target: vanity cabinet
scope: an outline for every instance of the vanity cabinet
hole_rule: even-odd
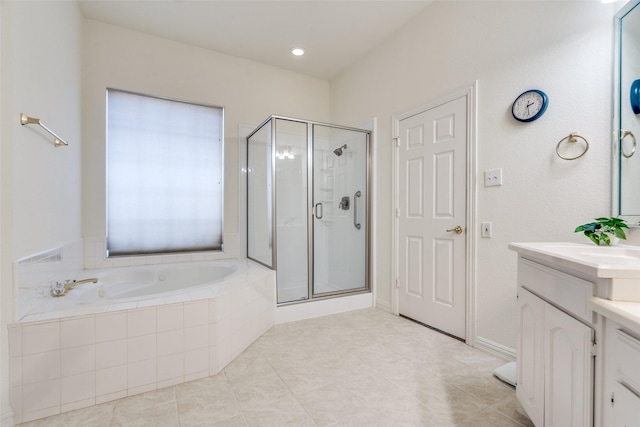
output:
[[[610,319],[605,318],[605,346],[603,354],[604,384],[605,404],[603,411],[605,419],[605,425],[615,427],[640,427],[640,334],[635,333],[615,322]]]
[[[519,328],[516,397],[528,416],[536,427],[593,427],[593,402],[594,362],[593,353],[595,332],[591,321],[592,315],[587,306],[594,289],[594,284],[525,259],[520,259],[518,266],[518,296]]]
[[[509,248],[518,252],[518,291],[519,333],[517,345],[517,378],[516,395],[520,411],[529,416],[536,427],[640,427],[640,248],[631,246],[600,247],[589,244],[557,242],[510,243]],[[610,406],[613,395],[614,407]]]

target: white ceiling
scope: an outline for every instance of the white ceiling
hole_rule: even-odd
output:
[[[327,80],[331,79],[372,50],[424,9],[433,0],[382,0],[378,1],[362,0],[298,0],[292,1],[254,0],[79,0],[81,11],[85,17],[267,64]],[[294,57],[290,52],[293,47],[303,47],[307,53],[301,57]]]

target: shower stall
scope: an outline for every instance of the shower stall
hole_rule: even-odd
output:
[[[271,116],[247,137],[247,257],[277,271],[277,303],[283,304],[369,291],[370,235],[369,207],[370,131],[279,116]]]

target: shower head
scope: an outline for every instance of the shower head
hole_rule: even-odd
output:
[[[341,156],[343,153],[343,149],[345,149],[347,148],[347,144],[344,144],[344,145],[338,148],[333,151],[336,156]]]

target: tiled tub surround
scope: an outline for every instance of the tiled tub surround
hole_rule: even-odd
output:
[[[274,324],[275,305],[275,273],[248,261],[246,273],[233,276],[232,280],[212,285],[190,293],[180,301],[168,303],[166,298],[148,298],[136,302],[116,303],[89,314],[15,323],[9,326],[11,401],[16,424],[169,386],[216,374]]]

